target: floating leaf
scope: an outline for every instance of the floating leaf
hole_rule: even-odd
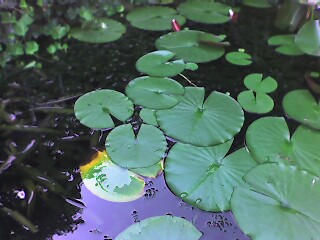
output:
[[[123,94],[119,92],[112,90],[104,89],[106,90],[99,90],[90,92],[85,94],[78,99],[75,104],[74,108],[75,112],[75,116],[79,119],[82,124],[88,127],[95,129],[102,129],[111,128],[115,126],[110,114],[121,121],[125,121],[131,117],[134,111],[133,107],[133,103]]]
[[[298,127],[294,134],[290,138],[290,132],[284,118],[276,117],[266,117],[257,120],[250,125],[246,134],[246,143],[252,157],[260,164],[268,161],[271,162],[287,162],[296,165],[300,168],[308,171],[320,177],[320,153],[319,149],[320,143],[320,131],[314,131],[302,126]]]
[[[111,19],[103,18],[102,19],[98,19],[92,22],[88,23],[85,27],[81,28],[75,28],[70,31],[70,35],[74,38],[80,41],[92,43],[102,43],[111,42],[116,40],[119,39],[126,30],[125,26],[119,22],[116,21]]]
[[[232,138],[235,134],[239,132],[243,124],[244,118],[242,109],[234,99],[227,95],[216,91],[211,93],[208,98],[204,101],[205,92],[204,88],[186,87],[184,96],[180,98],[180,101],[177,105],[170,109],[156,111],[157,120],[161,129],[169,136],[180,141],[198,146],[210,146],[222,143]]]
[[[166,182],[173,193],[188,203],[206,211],[211,211],[215,212],[224,211],[231,209],[229,203],[234,186],[241,186],[245,187],[245,183],[243,182],[242,178],[246,172],[257,164],[250,156],[247,151],[243,148],[225,157],[232,143],[232,140],[222,144],[210,147],[198,147],[186,144],[176,143],[169,152],[168,156],[165,162],[165,176]]]
[[[150,167],[158,162],[163,159],[167,146],[166,138],[163,134],[159,129],[155,127],[150,125],[142,124],[136,136],[132,128],[131,124],[126,124],[117,127],[110,132],[106,140],[106,147],[110,156],[112,161],[122,167],[129,168],[137,168]]]
[[[272,7],[272,6],[269,1],[270,0],[244,0],[241,2],[245,5],[257,8],[268,8]]]
[[[162,173],[163,169],[163,161],[161,161],[149,167],[141,168],[132,168],[129,170],[137,174],[150,178],[155,178],[160,174]]]
[[[216,24],[228,22],[230,19],[230,15],[229,10],[232,8],[229,6],[221,3],[215,2],[184,2],[179,5],[178,10],[181,15],[185,16],[189,19],[197,22],[211,24]]]
[[[286,34],[288,35],[279,35],[273,36],[268,39],[268,44],[272,46],[280,46],[274,50],[282,54],[293,56],[296,56],[304,54],[295,42],[295,35],[291,34]]]
[[[182,30],[184,31],[174,32],[162,36],[156,40],[156,46],[158,49],[171,51],[176,54],[176,58],[181,58],[187,62],[191,62],[198,63],[211,61],[220,58],[225,52],[224,48],[217,43],[221,42],[223,39],[211,34],[199,31],[189,30]]]
[[[305,23],[300,29],[296,35],[295,40],[295,42],[302,51],[310,55],[319,56],[320,56],[320,29],[319,20],[310,20]]]
[[[194,63],[186,63],[186,65],[185,69],[187,69],[193,71],[197,70],[198,68],[198,64]]]
[[[286,94],[283,100],[283,107],[287,115],[292,118],[299,122],[316,129],[320,129],[320,101],[317,103],[312,94],[308,90],[304,90],[295,90],[290,92]]]
[[[81,176],[85,185],[92,193],[101,198],[109,201],[116,202],[126,202],[135,200],[141,197],[144,193],[144,188],[145,184],[144,180],[132,172],[127,169],[119,167],[117,164],[112,163],[106,151],[98,152],[97,156],[89,163],[83,166],[80,166]]]
[[[131,225],[116,237],[115,240],[148,240],[152,239],[163,240],[175,239],[192,240],[197,240],[201,237],[202,233],[197,230],[190,222],[182,218],[171,216],[159,216],[148,218],[138,223]]]
[[[176,60],[172,60],[172,59],[175,55],[175,54],[169,51],[164,50],[160,50],[158,51],[152,52],[145,55],[138,59],[137,63],[136,61],[136,66],[137,70],[148,75],[158,77],[166,77],[175,76],[180,73],[184,70],[186,66],[183,60],[182,59]]]
[[[252,57],[248,54],[243,52],[228,52],[225,57],[228,62],[235,65],[244,66],[250,65],[252,63],[251,58]]]
[[[274,106],[274,102],[272,98],[266,94],[264,93],[255,93],[251,90],[247,90],[242,92],[238,95],[237,100],[243,109],[248,112],[262,114],[270,112],[273,108]]]
[[[156,120],[155,110],[143,108],[144,109],[141,109],[140,113],[140,117],[143,121],[144,122],[151,125],[156,126],[158,126],[157,119]]]
[[[231,208],[237,222],[244,233],[253,239],[265,240],[276,239],[288,239],[292,240],[311,239],[318,239],[320,232],[320,211],[318,204],[320,197],[320,179],[304,171],[300,171],[294,167],[281,164],[270,163],[257,166],[247,173],[244,178],[247,183],[252,186],[252,190],[236,187],[231,199]]]
[[[154,77],[144,76],[145,77],[140,77],[133,80],[129,82],[127,86],[125,91],[128,97],[137,105],[152,109],[163,109],[170,108],[174,106],[178,103],[178,99],[177,99],[179,95],[183,95],[184,91],[183,86],[174,80],[169,78],[158,78]]]
[[[258,93],[268,93],[272,92],[276,90],[278,86],[277,81],[271,77],[267,77],[264,79],[263,80],[263,76],[264,75],[255,73],[253,74],[247,75],[244,80],[244,83],[247,88],[254,91]]]
[[[160,31],[167,30],[171,30],[171,21],[174,19],[179,22],[180,26],[184,24],[186,20],[183,16],[177,14],[176,10],[168,7],[156,6],[145,7],[137,8],[131,11],[127,16],[127,20],[135,27],[146,30]]]
[[[26,43],[26,54],[31,55],[32,55],[37,52],[38,52],[39,48],[39,46],[37,42],[33,41],[30,41]]]

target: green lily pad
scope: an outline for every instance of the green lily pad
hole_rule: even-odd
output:
[[[295,35],[291,34],[286,34],[288,35],[279,35],[273,36],[268,39],[268,44],[271,46],[279,46],[274,50],[282,54],[287,55],[294,56],[303,55],[304,53],[297,45],[295,42]]]
[[[165,179],[171,191],[186,202],[203,210],[216,212],[230,210],[230,205],[229,203],[234,186],[244,186],[246,185],[242,179],[246,172],[257,164],[251,157],[247,151],[243,148],[225,157],[232,143],[232,140],[222,144],[210,147],[198,147],[186,144],[176,143],[169,152],[168,156],[165,163]]]
[[[84,27],[80,28],[75,28],[70,31],[70,35],[74,38],[80,41],[91,43],[105,43],[114,41],[120,38],[126,31],[126,29],[124,25],[114,20],[105,18],[101,18],[103,19],[96,19],[95,21],[88,23]]]
[[[300,29],[296,35],[295,40],[295,42],[302,51],[310,55],[316,56],[320,57],[320,29],[319,20],[310,20],[305,23]]]
[[[175,239],[192,240],[197,240],[201,237],[202,233],[197,230],[190,222],[182,218],[171,216],[158,216],[154,217],[148,218],[138,223],[136,223],[130,226],[117,236],[114,240],[148,240],[152,239],[163,240]]]
[[[217,44],[223,40],[223,39],[211,34],[199,31],[189,30],[184,30],[177,32],[172,32],[162,36],[156,40],[156,45],[157,49],[162,50],[167,50],[172,52],[176,54],[176,58],[180,59],[180,58],[187,62],[192,62],[196,63],[207,62],[218,59],[223,55],[225,51],[223,47]]]
[[[180,73],[184,71],[186,65],[182,59],[181,59],[170,61],[175,55],[175,54],[169,51],[164,50],[160,50],[158,51],[152,52],[145,55],[138,59],[137,63],[136,61],[136,66],[137,70],[148,75],[156,77],[166,77],[175,76]]]
[[[134,173],[111,162],[111,161],[106,151],[98,152],[98,155],[89,163],[83,166],[80,166],[82,180],[85,185],[92,193],[101,198],[109,201],[116,202],[126,202],[135,200],[143,196],[145,183],[143,179]]]
[[[268,95],[264,93],[255,93],[251,90],[247,90],[242,92],[238,95],[237,100],[243,109],[248,112],[262,114],[270,112],[273,108],[274,106],[274,102],[272,98]]]
[[[246,134],[246,143],[252,157],[260,164],[268,161],[271,162],[287,162],[293,164],[318,176],[320,176],[320,153],[319,149],[320,143],[320,131],[315,131],[300,125],[290,138],[290,132],[284,118],[276,117],[266,117],[257,120],[250,125]]]
[[[216,24],[228,22],[230,19],[230,15],[229,10],[232,8],[229,6],[221,3],[213,2],[185,2],[180,4],[177,10],[178,10],[181,15],[185,16],[189,19],[196,22],[211,24]]]
[[[252,190],[236,187],[232,195],[231,202],[232,211],[238,224],[244,233],[253,239],[265,240],[276,239],[288,239],[292,240],[311,239],[318,239],[320,235],[320,210],[318,206],[320,195],[320,179],[304,171],[300,171],[294,167],[281,164],[270,163],[257,166],[247,173],[244,178],[247,183],[252,186]]]
[[[156,112],[155,110],[143,108],[142,110],[141,108],[140,115],[139,113],[141,119],[146,123],[150,125],[157,126],[158,126],[157,120],[156,117]]]
[[[312,94],[307,90],[300,89],[302,90],[295,90],[290,92],[286,94],[283,100],[283,107],[287,115],[292,118],[301,123],[316,129],[320,129],[320,101],[317,103]]]
[[[264,80],[262,74],[254,73],[255,74],[250,74],[245,77],[244,82],[245,86],[249,89],[254,91],[258,93],[268,93],[272,92],[276,90],[278,86],[277,82],[274,78],[270,77],[266,77]]]
[[[157,163],[163,159],[167,146],[166,138],[160,130],[155,127],[150,125],[142,124],[136,136],[132,128],[131,124],[126,124],[117,127],[111,131],[107,137],[105,145],[112,161],[122,167],[127,168],[140,168],[149,167]]]
[[[170,108],[174,106],[178,103],[178,96],[184,94],[184,90],[183,86],[174,80],[169,78],[161,78],[145,76],[144,77],[140,77],[130,81],[125,90],[127,95],[135,104],[151,109],[165,109]]]
[[[124,122],[130,118],[134,112],[133,103],[123,94],[113,90],[105,89],[103,90],[98,90],[87,93],[77,99],[74,107],[75,115],[80,122],[84,125],[91,128],[96,129],[114,128],[114,123],[110,115],[111,115],[119,120]]]
[[[271,5],[269,0],[244,0],[241,2],[245,5],[257,8],[269,8],[273,6]]]
[[[163,161],[161,161],[149,167],[141,168],[131,168],[130,171],[131,171],[142,176],[150,178],[155,178],[163,172]]]
[[[228,62],[235,65],[243,66],[247,66],[251,64],[252,62],[251,57],[252,56],[248,54],[243,52],[228,52],[225,57]]]
[[[156,31],[171,30],[171,23],[174,18],[181,25],[185,24],[186,20],[182,15],[177,14],[176,10],[168,7],[156,6],[149,6],[145,7],[137,8],[131,11],[127,16],[127,20],[135,27],[140,29]]]
[[[233,138],[233,136],[239,132],[243,124],[244,118],[242,109],[236,101],[231,97],[225,94],[216,91],[211,93],[208,98],[204,101],[205,92],[204,88],[190,87],[186,87],[184,96],[180,98],[180,101],[177,105],[170,109],[156,111],[156,115],[160,128],[169,136],[180,141],[198,146],[210,146],[222,143]]]

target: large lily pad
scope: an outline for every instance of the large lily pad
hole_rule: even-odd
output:
[[[74,38],[81,41],[85,42],[94,43],[105,43],[114,41],[118,39],[122,36],[122,34],[126,32],[126,29],[124,25],[114,20],[105,18],[101,18],[89,23],[81,28],[75,28],[70,31],[70,35]]]
[[[318,239],[320,235],[320,209],[318,205],[320,197],[320,179],[304,171],[300,171],[294,167],[281,164],[270,163],[257,166],[247,173],[244,178],[247,183],[252,186],[252,190],[240,188],[236,187],[231,199],[231,207],[236,220],[243,232],[253,239],[266,240],[274,239],[285,240]]]
[[[230,209],[229,201],[234,187],[239,186],[246,187],[242,178],[246,172],[257,164],[251,157],[247,151],[243,148],[225,157],[232,143],[232,140],[222,144],[210,147],[198,147],[186,144],[176,143],[169,152],[168,156],[165,162],[165,176],[166,182],[173,193],[188,203],[206,211],[211,211],[216,212],[221,211],[225,211]]]
[[[138,59],[137,63],[136,61],[136,66],[137,70],[148,75],[156,77],[166,77],[175,76],[180,73],[185,69],[186,65],[182,59],[181,59],[170,61],[175,55],[175,54],[169,51],[164,50],[160,50],[158,51],[152,52],[145,55]]]
[[[270,112],[273,108],[274,106],[274,102],[272,98],[266,94],[264,93],[255,93],[251,90],[241,92],[238,96],[237,99],[239,103],[244,110],[248,112],[262,114]]]
[[[291,34],[286,34],[288,35],[277,35],[273,36],[268,39],[268,44],[272,46],[279,46],[274,50],[280,53],[285,55],[296,56],[304,54],[295,42],[295,35]]]
[[[310,20],[305,23],[300,29],[296,35],[295,40],[295,42],[302,51],[310,55],[319,56],[320,56],[320,29],[319,20]]]
[[[133,80],[129,82],[127,86],[125,91],[128,97],[137,105],[152,109],[165,109],[170,108],[174,106],[178,103],[178,96],[184,94],[184,90],[183,86],[174,80],[169,78],[161,78],[145,76],[144,77],[140,77]]]
[[[183,16],[177,14],[176,10],[168,7],[156,6],[149,6],[145,7],[137,8],[131,11],[127,16],[127,20],[135,27],[146,30],[160,31],[167,30],[171,30],[171,23],[173,19],[179,22],[180,26],[184,24],[186,20]]]
[[[197,230],[190,222],[184,219],[178,217],[170,216],[159,216],[146,219],[138,223],[131,225],[116,237],[115,240],[148,240],[152,239],[163,240],[175,239],[192,240],[197,240],[201,237],[202,233]]]
[[[320,102],[317,103],[312,94],[307,90],[300,89],[302,90],[295,90],[290,92],[286,94],[283,100],[283,107],[288,116],[304,124],[317,129],[320,129]]]
[[[178,10],[181,15],[185,16],[189,19],[197,22],[211,24],[216,24],[228,22],[230,19],[230,15],[229,10],[232,8],[229,6],[221,3],[213,2],[184,2],[179,5]]]
[[[284,118],[276,117],[266,117],[257,120],[249,126],[246,135],[246,143],[251,155],[258,163],[271,162],[287,162],[296,165],[300,168],[308,171],[320,177],[320,153],[319,149],[320,143],[320,131],[315,131],[303,126],[298,127],[294,134],[290,138],[290,132]]]
[[[161,50],[166,50],[176,53],[176,58],[180,58],[188,62],[193,62],[198,63],[211,61],[219,58],[223,55],[225,51],[223,47],[216,43],[220,43],[223,39],[215,35],[199,31],[189,30],[182,30],[184,31],[174,32],[162,36],[156,40],[156,47]]]
[[[180,98],[180,101],[177,105],[170,109],[156,111],[156,115],[160,128],[169,136],[177,140],[198,146],[210,146],[222,143],[232,138],[235,134],[239,132],[243,124],[244,118],[242,109],[236,101],[231,97],[225,94],[216,91],[211,93],[208,98],[204,101],[205,92],[204,88],[186,87],[184,96]]]
[[[120,120],[121,121],[125,121],[131,117],[134,111],[133,104],[125,95],[119,92],[112,90],[104,89],[90,92],[85,94],[79,98],[77,100],[74,107],[75,115],[80,121],[84,125],[91,128],[96,129],[103,129],[110,128],[114,127],[114,123],[110,115]]]
[[[262,74],[254,73],[255,74],[250,74],[245,77],[244,82],[245,86],[249,89],[254,91],[258,93],[268,93],[272,92],[276,90],[278,86],[277,81],[273,78],[269,76],[264,79]]]
[[[145,184],[144,180],[137,175],[127,169],[125,169],[111,162],[111,161],[106,151],[98,152],[97,156],[89,163],[83,166],[80,166],[81,176],[86,187],[94,194],[103,199],[114,202],[126,202],[135,200],[141,197],[144,193],[144,188]]]
[[[251,57],[252,56],[248,54],[243,52],[228,52],[225,57],[228,62],[235,65],[243,66],[247,66],[251,64],[252,62]]]
[[[150,167],[158,162],[163,159],[167,146],[166,138],[160,130],[155,127],[150,125],[142,124],[136,136],[131,124],[125,124],[117,127],[110,132],[106,140],[106,144],[105,144],[112,161],[122,167],[129,168],[139,168]]]

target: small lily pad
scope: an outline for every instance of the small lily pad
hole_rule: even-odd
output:
[[[288,35],[279,35],[273,36],[268,39],[268,44],[271,46],[279,46],[274,50],[280,53],[285,55],[296,56],[304,54],[304,52],[299,48],[295,42],[295,35],[291,34],[286,34]]]
[[[125,124],[117,127],[111,131],[107,137],[105,145],[112,161],[122,167],[131,169],[132,168],[140,168],[149,167],[157,163],[163,159],[167,146],[166,138],[160,130],[155,127],[150,125],[142,124],[140,128],[138,133],[135,135],[134,131],[131,124]]]
[[[126,202],[135,200],[143,196],[145,183],[144,180],[134,173],[117,165],[112,163],[106,151],[98,152],[97,156],[89,163],[83,166],[80,166],[81,176],[84,184],[92,193],[101,198],[109,201],[116,202]]]
[[[266,94],[264,93],[255,93],[251,90],[241,92],[238,96],[237,99],[239,103],[244,110],[248,112],[262,114],[270,112],[273,108],[274,106],[274,102],[272,98]]]
[[[174,58],[175,54],[169,51],[164,50],[160,50],[158,51],[152,52],[145,55],[138,59],[137,63],[136,61],[136,66],[137,70],[148,75],[156,77],[166,77],[175,76],[180,73],[184,71],[186,65],[182,59],[175,60],[171,60]]]
[[[80,41],[91,43],[105,43],[114,41],[118,39],[122,36],[122,34],[126,32],[126,29],[124,25],[114,20],[105,18],[101,18],[103,19],[96,19],[96,20],[86,24],[86,25],[81,28],[75,28],[70,31],[70,35],[74,38]]]
[[[271,5],[269,0],[243,0],[242,2],[243,4],[251,7],[260,8],[269,8],[273,6]]]
[[[182,85],[174,80],[169,78],[161,78],[145,76],[134,79],[128,83],[125,91],[127,95],[135,104],[151,109],[165,109],[170,108],[174,106],[178,103],[178,96],[184,94],[184,89]]]
[[[142,110],[141,108],[140,115],[139,113],[141,119],[146,123],[150,125],[157,126],[158,126],[157,120],[156,117],[156,113],[155,113],[156,111],[151,109],[143,108]]]
[[[296,167],[288,166],[284,164],[268,163],[269,164],[258,165],[251,170],[244,176],[244,180],[252,187],[252,190],[236,187],[232,195],[231,202],[232,211],[238,224],[244,233],[253,239],[265,240],[276,239],[288,239],[292,240],[311,239],[318,239],[320,234],[320,210],[318,206],[320,195],[320,179],[304,171],[299,171]]]
[[[226,211],[230,209],[229,203],[234,186],[247,187],[242,178],[245,173],[253,167],[256,166],[256,162],[252,159],[247,151],[243,148],[225,157],[232,143],[232,140],[229,141],[212,147],[198,147],[186,144],[176,143],[169,152],[165,164],[165,176],[166,182],[173,193],[182,199],[186,202],[203,210],[216,212],[221,211]]]
[[[228,62],[235,65],[243,66],[247,66],[251,64],[252,62],[251,57],[252,56],[248,54],[243,52],[228,52],[225,57]]]
[[[175,239],[192,240],[197,240],[201,238],[202,233],[197,230],[190,222],[182,218],[171,216],[159,216],[155,217],[151,217],[134,224],[130,226],[117,236],[114,240],[148,240],[152,239],[163,240]]]
[[[198,146],[210,146],[222,143],[233,138],[233,136],[239,132],[243,124],[244,118],[242,109],[236,101],[231,97],[225,94],[216,91],[211,93],[204,102],[205,92],[204,88],[190,87],[186,87],[184,96],[180,98],[180,102],[172,108],[164,110],[157,110],[156,115],[160,128],[169,136],[180,141]]]
[[[185,16],[190,20],[202,23],[212,24],[216,24],[228,22],[230,19],[230,15],[229,11],[231,7],[225,4],[220,3],[216,2],[184,2],[179,5],[178,10],[181,15]]]
[[[295,40],[295,42],[302,51],[310,55],[316,56],[320,57],[320,29],[319,20],[310,20],[305,23],[300,29],[296,35]]]
[[[135,27],[146,30],[158,31],[169,30],[171,29],[171,21],[174,19],[179,22],[180,25],[183,25],[186,21],[185,17],[181,16],[182,15],[177,14],[176,10],[168,7],[156,6],[150,6],[144,7],[137,8],[131,11],[127,16],[127,20]]]
[[[302,90],[295,90],[290,92],[286,94],[283,100],[283,107],[287,115],[292,118],[301,123],[316,129],[320,129],[320,101],[317,103],[315,99],[311,93],[307,90],[300,89]]]
[[[134,111],[133,104],[125,95],[119,92],[112,90],[104,89],[90,92],[85,94],[79,98],[77,100],[74,107],[75,115],[83,125],[95,129],[105,129],[114,127],[114,123],[110,115],[111,115],[123,122],[129,119],[132,115]]]
[[[270,77],[266,77],[264,80],[262,74],[255,73],[253,74],[247,75],[244,80],[244,83],[247,88],[254,91],[258,93],[268,93],[272,92],[276,90],[278,86],[277,82],[274,78]]]
[[[176,54],[176,58],[180,58],[187,62],[192,62],[196,63],[207,62],[218,59],[223,55],[225,51],[223,47],[216,43],[223,41],[223,39],[215,35],[199,31],[189,30],[185,30],[177,32],[172,32],[162,36],[156,40],[156,45],[157,49],[162,50],[167,50],[172,52]]]

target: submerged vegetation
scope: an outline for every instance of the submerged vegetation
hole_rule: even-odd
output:
[[[243,0],[239,6],[233,1],[160,1],[156,3],[171,3],[170,7],[147,5],[147,1],[111,1],[98,8],[94,2],[65,1],[69,9],[63,11],[64,1],[53,3],[44,0],[35,2],[24,1],[8,7],[9,11],[1,12],[1,20],[8,37],[1,39],[1,64],[4,69],[0,78],[5,86],[10,79],[10,74],[30,71],[33,77],[45,78],[44,65],[57,64],[60,58],[59,50],[67,51],[72,44],[77,45],[81,41],[90,44],[106,44],[121,39],[127,30],[132,31],[124,21],[124,17],[141,35],[145,31],[156,31],[160,34],[154,42],[155,49],[136,50],[135,70],[131,71],[126,82],[119,87],[99,81],[89,87],[81,87],[82,94],[39,105],[33,104],[28,117],[30,126],[24,122],[25,114],[7,110],[7,105],[17,101],[23,108],[25,103],[7,94],[8,100],[3,99],[0,111],[4,138],[15,131],[14,140],[5,142],[6,160],[0,160],[0,217],[6,219],[10,217],[26,229],[34,233],[39,231],[39,222],[32,222],[40,198],[41,204],[54,209],[62,202],[67,206],[76,206],[65,215],[67,220],[83,206],[76,186],[81,180],[91,192],[103,199],[115,202],[133,201],[143,196],[147,178],[156,178],[163,172],[166,184],[174,194],[185,202],[205,211],[218,212],[231,210],[237,222],[245,234],[253,239],[316,239],[320,233],[320,213],[317,209],[317,202],[320,198],[319,178],[320,174],[320,155],[318,149],[320,142],[320,107],[315,85],[319,79],[319,66],[303,69],[310,88],[298,89],[287,92],[286,83],[274,78],[271,70],[261,73],[251,72],[248,66],[255,66],[259,52],[250,52],[245,42],[233,45],[232,39],[220,29],[218,34],[191,28],[203,24],[232,24],[237,22],[243,8],[260,8],[261,13],[277,6],[276,1],[258,0],[253,1]],[[265,37],[266,45],[278,46],[275,51],[284,55],[289,64],[295,56],[305,55],[306,61],[317,61],[320,54],[320,30],[317,1],[302,1],[293,4],[291,0],[285,0],[276,14],[276,25],[281,25],[282,31],[277,35]],[[185,235],[182,239],[198,240],[202,235],[190,222],[175,216],[154,216],[131,226],[114,239],[150,239],[150,234],[161,239]],[[41,155],[45,148],[38,146],[53,147],[51,140],[44,145],[41,141],[51,134],[62,141],[89,135],[90,130],[97,140],[91,140],[89,146],[103,148],[92,161],[84,162],[63,163],[58,153]],[[239,89],[234,92],[231,85],[222,90],[201,83],[201,66],[216,63],[211,61],[227,61],[228,65],[246,73]],[[23,150],[16,143],[21,134],[28,131],[32,133]],[[63,125],[66,129],[63,134],[52,127],[60,124],[57,115],[67,120]],[[77,119],[89,129],[83,130],[72,116],[71,107],[75,98],[74,112]],[[86,155],[86,148],[75,154],[72,150],[63,158]],[[78,169],[80,164],[80,174],[77,170],[72,184],[68,177],[73,169]],[[296,122],[282,118],[282,106],[287,116]],[[302,84],[294,83],[290,89],[301,88]],[[283,100],[278,98],[277,91],[282,91]],[[33,137],[38,133],[45,134],[42,138]],[[8,182],[13,179],[17,182],[15,186]],[[19,197],[22,203],[12,202]],[[30,159],[29,154],[40,159]],[[18,116],[21,125],[14,119]],[[137,76],[137,71],[145,75]],[[56,202],[52,204],[52,195]],[[261,116],[252,114],[269,114]],[[284,15],[283,8],[288,10]]]

